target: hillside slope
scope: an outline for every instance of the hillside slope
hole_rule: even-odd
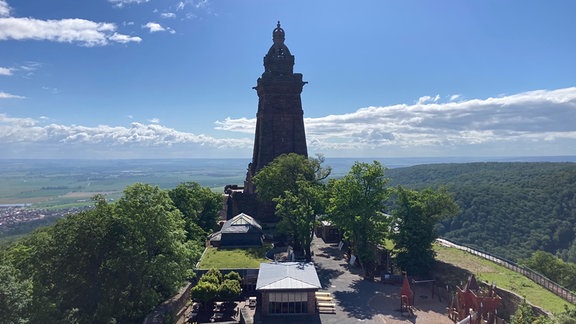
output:
[[[392,185],[401,185],[412,188],[436,187],[444,186],[454,193],[455,199],[462,209],[456,217],[439,225],[438,230],[441,236],[514,260],[527,257],[535,250],[542,250],[555,254],[566,256],[571,247],[576,253],[576,163],[489,163],[442,164],[420,165],[406,168],[388,169],[387,174],[392,180]]]

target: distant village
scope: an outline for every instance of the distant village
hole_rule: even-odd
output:
[[[4,205],[0,205],[0,233],[5,231],[10,228],[26,223],[46,219],[57,219],[65,216],[71,213],[76,213],[90,207],[78,207],[66,209],[39,209],[31,208],[31,204],[6,204]]]

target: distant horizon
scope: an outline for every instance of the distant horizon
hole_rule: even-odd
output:
[[[512,155],[508,156],[504,155],[500,156],[483,156],[481,155],[475,156],[460,155],[446,156],[369,156],[365,157],[361,156],[352,157],[342,156],[330,156],[322,155],[326,159],[360,159],[364,160],[369,159],[492,159],[519,159],[562,158],[576,159],[576,155],[568,154],[564,155]],[[0,157],[0,161],[5,160],[75,160],[94,161],[133,160],[216,160],[225,160],[229,159],[240,160],[251,160],[251,157],[237,157],[234,156],[230,157],[152,157],[130,158],[60,158],[50,157],[20,158],[10,158]],[[316,155],[309,155],[310,159],[316,157]]]
[[[31,1],[0,0],[0,142],[2,158],[57,158],[114,159],[151,158],[235,158],[252,156],[258,96],[252,88],[264,71],[263,58],[272,45],[272,32],[280,21],[290,53],[295,56],[294,73],[301,73],[306,84],[301,96],[308,152],[340,157],[407,156],[493,156],[576,155],[576,42],[572,41],[576,27],[576,1],[413,1],[374,0],[355,2],[321,1],[237,1],[187,0],[172,2],[141,0],[116,0],[88,1],[72,7],[67,0]]]

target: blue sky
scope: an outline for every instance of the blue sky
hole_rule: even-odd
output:
[[[331,157],[525,156],[576,155],[576,2],[567,0],[549,1],[470,1],[454,0],[432,1],[375,1],[169,0],[64,0],[42,1],[0,0],[0,158],[138,158],[251,157],[258,97],[252,88],[263,71],[263,57],[272,44],[272,32],[279,19],[286,33],[286,44],[296,57],[295,72],[303,73],[306,84],[302,97],[309,151]]]

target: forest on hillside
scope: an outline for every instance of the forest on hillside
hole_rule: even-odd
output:
[[[546,251],[560,257],[565,261],[576,262],[576,163],[507,163],[487,162],[485,163],[441,164],[422,165],[387,170],[387,176],[391,178],[391,186],[400,185],[415,189],[445,187],[454,194],[454,198],[461,209],[458,215],[437,225],[439,236],[516,261],[528,257],[536,250]]]

